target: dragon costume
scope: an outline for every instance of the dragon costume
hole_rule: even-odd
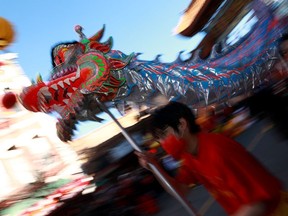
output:
[[[259,0],[250,5],[254,10],[258,20],[249,33],[232,46],[222,43],[222,49],[219,50],[219,44],[215,44],[210,56],[206,59],[200,59],[199,54],[200,50],[195,50],[189,59],[183,61],[180,55],[174,62],[168,63],[159,62],[159,57],[152,61],[139,60],[137,52],[127,55],[120,51],[111,49],[113,41],[111,36],[106,42],[100,42],[104,32],[104,27],[89,39],[82,33],[82,27],[78,25],[74,28],[80,37],[80,41],[57,44],[52,49],[53,70],[49,82],[44,82],[40,77],[35,84],[24,89],[19,96],[20,101],[26,109],[35,112],[47,112],[55,111],[60,114],[57,125],[58,136],[63,141],[68,141],[72,139],[73,130],[77,129],[74,125],[79,121],[89,120],[102,121],[95,115],[101,111],[95,98],[111,106],[121,107],[124,103],[131,102],[139,104],[151,105],[156,96],[163,95],[169,100],[175,100],[183,102],[196,109],[215,103],[225,103],[236,96],[253,92],[268,82],[272,66],[277,59],[277,52],[278,40],[285,31],[288,16],[275,17],[270,7],[264,4],[259,5]]]

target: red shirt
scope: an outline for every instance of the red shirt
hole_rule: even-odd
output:
[[[197,182],[203,184],[206,188],[229,214],[236,212],[242,205],[256,203],[263,200],[267,205],[269,213],[275,208],[279,201],[280,197],[281,183],[248,152],[246,150],[242,145],[231,139],[219,134],[207,133],[198,133],[198,152],[197,156],[194,156],[190,153],[183,151],[181,152],[182,165],[176,178],[181,182],[186,184],[197,183]],[[173,155],[176,150],[179,155],[179,149],[166,148],[163,146],[167,153]]]

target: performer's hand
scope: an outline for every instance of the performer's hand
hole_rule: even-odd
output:
[[[138,156],[139,164],[144,168],[151,171],[149,164],[153,165],[158,168],[160,166],[159,162],[156,157],[152,154],[148,152],[143,152],[135,151],[135,154]]]

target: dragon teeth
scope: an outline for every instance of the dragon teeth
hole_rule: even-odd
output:
[[[68,105],[69,101],[69,99],[64,99],[63,102]]]
[[[68,85],[70,85],[70,81],[69,78],[67,78],[64,80],[64,84],[65,83]]]
[[[80,76],[80,67],[77,67],[76,76],[76,78],[79,78]]]
[[[52,86],[51,84],[51,88],[55,90],[58,90],[58,88],[57,84],[53,84]]]
[[[64,89],[64,85],[63,81],[59,81],[58,84],[60,86]]]

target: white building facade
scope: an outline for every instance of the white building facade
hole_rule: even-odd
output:
[[[43,113],[35,113],[25,110],[20,103],[17,102],[11,109],[6,109],[1,102],[0,108],[0,195],[0,199],[20,189],[30,183],[42,180],[48,177],[56,174],[72,163],[74,163],[77,170],[79,166],[77,163],[77,155],[66,143],[62,143],[56,134],[56,118]],[[30,80],[26,77],[21,67],[17,62],[17,54],[13,53],[0,54],[0,98],[2,103],[3,95],[9,91],[18,94],[22,88],[31,84]]]

